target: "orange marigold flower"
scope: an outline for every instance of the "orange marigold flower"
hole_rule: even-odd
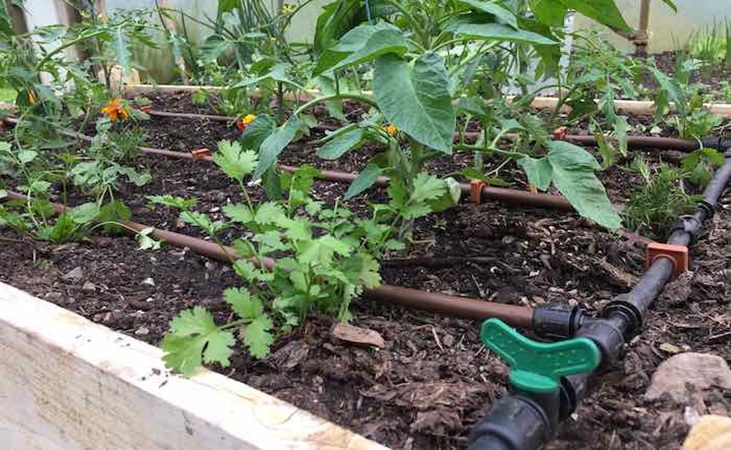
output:
[[[248,126],[250,124],[257,118],[257,116],[253,114],[248,114],[243,117],[237,121],[236,126],[240,131],[244,131]]]
[[[391,124],[387,124],[382,127],[385,132],[390,136],[396,136],[399,130],[398,129],[395,125]]]
[[[102,114],[106,115],[110,121],[114,122],[119,120],[126,121],[129,117],[129,113],[126,107],[122,102],[122,99],[116,98],[112,98],[101,110]]]

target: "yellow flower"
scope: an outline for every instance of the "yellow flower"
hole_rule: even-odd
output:
[[[283,4],[282,13],[285,14],[289,14],[293,12],[294,10],[294,6],[290,4],[285,4],[284,6]]]
[[[126,107],[122,102],[124,101],[118,98],[112,98],[101,110],[102,114],[106,115],[110,121],[114,122],[118,120],[126,121],[129,117],[129,113]]]
[[[385,132],[391,137],[396,136],[396,135],[399,131],[397,127],[395,125],[391,124],[387,124],[382,127]]]
[[[250,123],[251,124],[257,117],[257,116],[253,114],[247,114],[236,123],[237,128],[242,131],[244,131]]]

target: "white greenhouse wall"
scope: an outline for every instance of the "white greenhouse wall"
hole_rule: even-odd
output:
[[[659,53],[678,49],[683,47],[688,41],[692,34],[711,26],[715,23],[721,25],[727,20],[731,25],[731,0],[674,0],[679,12],[675,13],[660,0],[651,0],[648,30],[650,39],[648,49],[649,53]],[[620,10],[631,27],[638,28],[639,22],[640,0],[616,0]],[[604,28],[608,37],[617,47],[626,51],[633,51],[634,47],[625,39],[616,35]],[[598,29],[602,28],[582,16],[577,21],[577,29]]]

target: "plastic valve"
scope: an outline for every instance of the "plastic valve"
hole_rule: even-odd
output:
[[[503,358],[511,369],[509,377],[511,383],[514,388],[527,392],[536,393],[549,393],[558,391],[560,384],[560,377],[578,373],[592,371],[600,364],[601,354],[594,342],[587,338],[575,338],[553,343],[545,343],[534,341],[522,335],[499,319],[490,319],[484,322],[481,331],[481,338],[484,344]]]

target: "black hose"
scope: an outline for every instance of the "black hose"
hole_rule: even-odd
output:
[[[641,328],[643,315],[671,279],[675,268],[675,263],[667,257],[659,257],[653,262],[630,292],[615,298],[603,309],[601,318],[587,318],[575,309],[553,307],[534,310],[534,323],[539,331],[564,335],[579,327],[575,335],[591,339],[601,351],[602,366],[611,365],[622,357],[626,344]],[[540,448],[555,432],[554,416],[562,420],[571,414],[582,400],[590,373],[583,373],[562,378],[561,389],[556,395],[558,405],[536,399],[529,394],[517,392],[494,403],[483,420],[473,430],[469,450],[531,450]],[[704,192],[704,199],[693,214],[680,217],[676,229],[668,239],[668,244],[688,246],[698,237],[705,222],[713,216],[716,205],[731,180],[731,155],[727,151],[725,164],[717,170]],[[567,323],[559,323],[563,317]]]

